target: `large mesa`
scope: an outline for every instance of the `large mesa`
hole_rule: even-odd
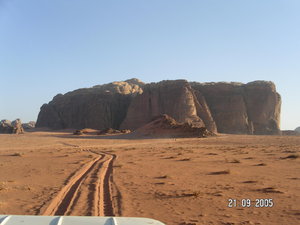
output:
[[[247,134],[280,134],[280,114],[281,100],[280,96],[276,91],[275,85],[271,82],[265,81],[256,81],[245,84],[239,83],[207,83],[189,82],[185,80],[170,80],[146,84],[137,79],[131,79],[125,81],[115,82],[77,90],[55,96],[52,101],[42,106],[39,114],[36,126],[57,129],[72,128],[81,129],[87,127],[97,129],[113,128],[114,129],[127,129],[134,130],[145,125],[154,117],[162,114],[166,114],[172,117],[180,123],[188,123],[195,127],[204,127],[213,132]]]

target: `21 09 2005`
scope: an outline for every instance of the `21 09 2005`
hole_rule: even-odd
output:
[[[235,199],[232,198],[228,199],[228,205],[226,205],[230,208],[234,208],[238,207],[247,208],[253,207],[258,208],[270,208],[274,206],[274,202],[273,199],[269,198],[264,199],[262,198],[258,198],[253,200],[248,198],[240,199]]]

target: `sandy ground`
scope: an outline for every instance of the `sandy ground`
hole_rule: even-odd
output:
[[[97,136],[76,136],[63,132],[33,132],[22,135],[0,135],[0,214],[53,215],[112,215],[138,217],[147,217],[159,220],[167,224],[189,225],[200,224],[300,224],[300,158],[298,158],[300,149],[300,137],[284,136],[266,136],[222,135],[210,138],[129,140],[123,139],[102,139]],[[236,206],[228,207],[229,199],[236,199]],[[249,202],[242,199],[250,199],[251,207],[245,207]]]

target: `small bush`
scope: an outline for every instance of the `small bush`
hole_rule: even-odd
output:
[[[288,155],[288,156],[284,158],[289,159],[295,159],[299,158],[299,155],[297,154],[290,154],[292,155]]]
[[[240,163],[240,160],[236,159],[232,159],[234,160],[230,161],[230,163]]]
[[[230,170],[228,169],[229,170],[218,171],[209,173],[208,175],[217,175],[230,174]]]

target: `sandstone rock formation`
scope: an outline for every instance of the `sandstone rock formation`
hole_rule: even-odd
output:
[[[300,136],[300,132],[298,132],[295,130],[282,130],[281,133],[283,136]]]
[[[25,130],[29,130],[35,128],[36,122],[35,121],[31,121],[27,123],[23,123],[22,125]]]
[[[11,124],[11,121],[4,119],[5,120],[1,120],[0,123],[0,133],[11,133],[13,132],[13,128]]]
[[[154,83],[148,84],[144,86],[142,94],[136,96],[133,100],[128,110],[127,115],[121,126],[122,129],[135,129],[140,127],[144,125],[149,122],[152,118],[161,114],[166,114],[172,117],[179,122],[183,122],[192,123],[200,127],[204,127],[205,125],[204,121],[201,119],[197,113],[197,107],[201,108],[200,104],[197,100],[197,98],[193,90],[187,81],[183,80],[178,80],[174,81],[163,81],[158,83]],[[205,115],[209,114],[209,108],[203,110]]]
[[[22,124],[20,119],[17,119],[13,121],[12,122],[8,120],[1,120],[0,123],[0,133],[13,134],[20,134],[24,133],[24,128],[23,130]]]
[[[280,122],[281,96],[276,91],[275,85],[271,82],[261,81],[256,81],[245,84],[237,83],[226,83],[222,82],[218,83],[205,83],[203,84],[195,82],[191,83],[192,88],[203,94],[210,109],[213,117],[217,125],[218,132],[225,133],[272,134],[279,134],[280,132],[279,126]]]
[[[129,104],[134,96],[142,93],[142,89],[143,83],[136,79],[133,79],[122,82],[115,82],[108,84],[95,86],[91,88],[85,88],[66,93],[65,95],[60,94],[56,95],[49,103],[42,106],[38,117],[36,127],[47,127],[55,129],[74,128],[78,129],[88,127],[98,129],[103,129],[111,127],[114,128],[118,128],[126,115]]]
[[[180,123],[186,123],[190,124],[194,127],[206,127],[209,131],[225,133],[258,134],[279,134],[281,98],[272,82],[262,81],[251,82],[247,84],[237,83],[202,83],[192,82],[190,83],[185,80],[163,81],[156,83],[145,84],[137,79],[130,80],[95,86],[91,88],[80,89],[62,95],[60,94],[54,97],[52,101],[42,106],[37,121],[37,127],[48,127],[56,129],[71,128],[75,128],[80,129],[86,127],[98,129],[112,128],[115,129],[127,129],[134,130],[146,124],[154,117],[163,114],[167,114]]]
[[[19,119],[17,119],[13,121],[12,122],[11,124],[13,128],[13,133],[17,134],[21,134],[24,133],[24,129],[23,129],[21,120]]]
[[[153,118],[150,122],[134,131],[131,136],[137,138],[137,137],[150,138],[173,138],[196,137],[202,137],[213,136],[214,134],[213,133],[208,131],[205,127],[194,127],[192,124],[188,123],[178,123],[175,119],[171,117],[166,114],[162,114]]]

